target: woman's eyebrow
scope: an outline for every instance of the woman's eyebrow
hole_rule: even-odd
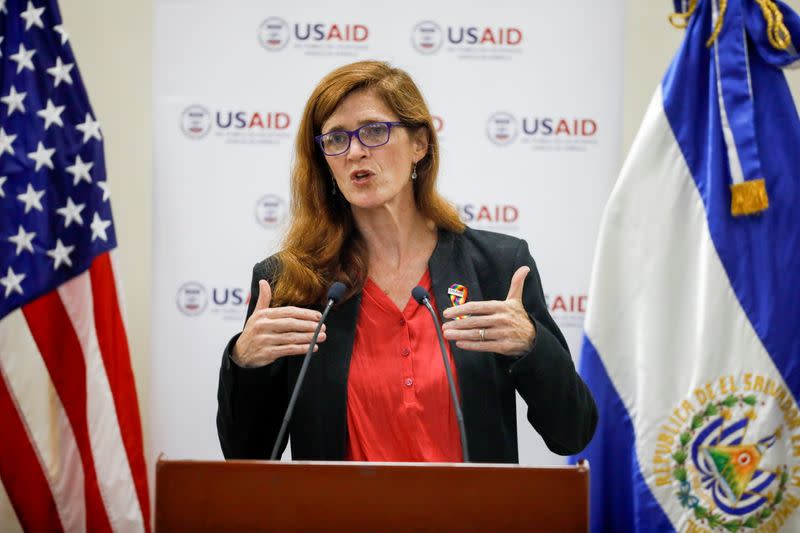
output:
[[[358,127],[368,124],[378,122],[383,122],[388,121],[387,119],[370,117],[357,121]],[[327,128],[323,128],[323,133],[327,133],[335,131],[348,131],[345,127],[339,124],[335,124]]]

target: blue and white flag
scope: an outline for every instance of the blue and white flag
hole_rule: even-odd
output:
[[[677,4],[672,23],[686,27],[685,40],[655,94],[607,206],[602,222],[592,277],[581,365],[582,374],[594,393],[601,413],[597,432],[586,453],[591,467],[591,531],[635,532],[686,531],[800,531],[800,412],[797,407],[800,390],[800,121],[781,68],[799,63],[800,18],[781,2],[770,0],[694,0]]]

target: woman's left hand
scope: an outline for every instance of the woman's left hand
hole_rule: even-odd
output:
[[[530,351],[533,345],[536,333],[535,328],[522,304],[523,285],[530,268],[523,265],[513,275],[507,297],[504,301],[475,301],[446,309],[443,313],[444,318],[451,319],[461,316],[460,320],[451,320],[443,325],[443,334],[446,339],[456,341],[457,347],[467,350],[490,352],[512,356],[524,355]]]

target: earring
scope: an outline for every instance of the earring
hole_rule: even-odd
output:
[[[413,163],[411,177],[412,180],[416,180],[417,179],[416,164],[417,163]]]
[[[337,193],[337,189],[335,180],[332,176],[331,178],[332,188],[332,195],[334,195],[334,197]]]

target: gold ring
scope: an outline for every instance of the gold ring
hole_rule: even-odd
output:
[[[479,328],[480,342],[484,342],[485,340],[485,329],[481,328],[480,330]]]

